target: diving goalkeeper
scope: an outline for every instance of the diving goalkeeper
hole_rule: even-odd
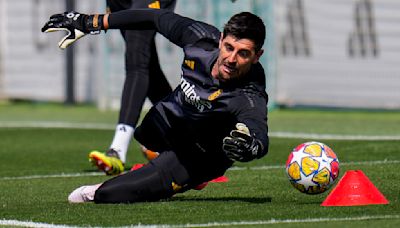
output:
[[[179,86],[168,96],[152,107],[134,134],[135,139],[149,149],[160,153],[160,155],[141,168],[112,178],[100,184],[82,186],[73,191],[68,198],[71,203],[76,203],[92,201],[96,203],[130,203],[146,201],[155,201],[171,197],[175,194],[188,190],[222,175],[235,161],[246,162],[263,157],[268,151],[267,103],[268,97],[265,91],[265,76],[263,68],[259,62],[265,37],[265,27],[263,21],[253,13],[243,12],[232,16],[220,33],[216,27],[164,10],[149,10],[129,10],[103,15],[89,15],[73,12],[52,15],[42,29],[43,32],[65,30],[70,33],[60,42],[72,43],[87,34],[97,34],[106,29],[122,29],[129,30],[154,29],[184,50],[184,57],[181,68],[181,81]]]

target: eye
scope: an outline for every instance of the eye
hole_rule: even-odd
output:
[[[249,58],[249,57],[251,53],[250,52],[246,50],[241,50],[243,51],[239,51],[238,54],[241,58]]]
[[[230,52],[234,50],[233,46],[229,44],[225,44],[225,49]]]

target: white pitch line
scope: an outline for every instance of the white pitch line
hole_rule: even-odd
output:
[[[248,221],[242,221],[220,222],[214,222],[199,224],[178,224],[174,225],[164,224],[142,225],[141,224],[128,226],[121,226],[120,228],[160,228],[183,228],[206,227],[227,227],[249,225],[257,225],[280,224],[287,224],[310,223],[332,222],[351,221],[359,221],[383,219],[400,219],[400,215],[376,215],[374,216],[346,217],[340,218],[317,218],[295,219],[272,219],[268,220]],[[41,228],[48,228],[52,227],[59,228],[76,228],[79,226],[72,226],[51,224],[31,222],[15,220],[4,220],[0,220],[0,225],[15,226]]]
[[[356,140],[375,141],[396,140],[400,140],[400,135],[350,135],[328,134],[318,134],[304,133],[282,132],[270,132],[269,135],[270,137],[281,138],[287,138],[304,139],[325,140]]]
[[[113,130],[115,129],[115,125],[111,124],[91,123],[77,123],[53,121],[0,121],[0,128],[51,128],[78,129],[100,130]]]
[[[400,161],[398,160],[381,160],[379,161],[368,161],[348,162],[340,162],[340,166],[360,165],[371,165],[390,164],[400,164]],[[228,170],[235,170],[233,171],[240,170],[261,170],[278,169],[282,169],[286,167],[283,165],[271,165],[269,166],[263,166],[243,167],[233,167]]]
[[[97,173],[92,172],[90,173],[63,173],[59,174],[43,175],[32,175],[28,176],[10,177],[1,177],[0,180],[21,180],[34,179],[53,178],[57,178],[78,177],[97,176],[104,176],[104,173],[100,172],[95,172]]]
[[[77,177],[100,176],[104,176],[104,173],[100,172],[91,172],[89,173],[66,173],[46,175],[32,175],[28,176],[8,177],[0,177],[0,180],[22,180],[34,179],[57,178],[62,178]],[[393,164],[400,164],[400,160],[381,160],[379,161],[370,161],[348,162],[342,162],[341,161],[340,166],[360,165],[370,165]],[[264,166],[242,167],[233,167],[228,170],[229,171],[255,170],[262,170],[279,169],[283,169],[286,167],[283,165],[272,165],[268,166]]]
[[[0,128],[45,128],[68,129],[78,129],[101,130],[114,130],[116,126],[112,124],[90,123],[77,123],[53,121],[0,121]],[[320,140],[358,140],[373,141],[396,140],[400,140],[400,135],[356,135],[334,134],[320,134],[306,133],[298,132],[300,133],[288,132],[269,132],[269,137],[282,138],[309,139]]]
[[[14,226],[23,227],[42,228],[77,228],[77,226],[58,225],[52,224],[43,223],[27,221],[11,220],[0,219],[0,226]]]
[[[355,217],[333,218],[318,218],[296,219],[282,219],[284,220],[278,219],[265,220],[255,221],[250,221],[228,222],[224,222],[220,223],[216,222],[214,223],[198,224],[172,225],[168,226],[161,226],[164,227],[172,228],[195,227],[210,227],[223,226],[227,226],[232,227],[230,226],[257,225],[280,224],[306,223],[318,223],[323,222],[346,221],[361,221],[365,220],[386,219],[399,219],[400,217],[399,215],[378,215],[376,216],[367,216]]]

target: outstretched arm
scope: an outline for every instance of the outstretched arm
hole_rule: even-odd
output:
[[[134,10],[126,10],[110,14],[108,21],[109,29],[123,29],[127,30],[148,29],[154,29],[178,46],[183,47],[188,44],[192,44],[201,39],[206,38],[218,41],[220,33],[218,29],[208,24],[185,17],[167,10],[141,9]]]
[[[167,10],[147,9],[138,9],[134,10],[126,10],[104,15],[103,14],[89,15],[73,12],[66,12],[62,14],[56,14],[51,16],[49,20],[42,29],[42,32],[51,32],[63,30],[69,33],[60,41],[59,46],[63,49],[87,34],[98,34],[101,30],[114,29],[139,30],[154,29],[178,46],[183,47],[188,44],[192,44],[201,39],[214,39],[218,43],[219,35],[219,31],[215,27],[174,13]]]

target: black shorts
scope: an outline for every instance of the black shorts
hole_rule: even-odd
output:
[[[132,9],[149,8],[149,5],[155,2],[154,0],[106,0],[107,7],[108,7],[111,12],[115,12],[123,10]],[[173,10],[175,6],[176,2],[176,0],[159,0],[161,9],[169,9]]]

